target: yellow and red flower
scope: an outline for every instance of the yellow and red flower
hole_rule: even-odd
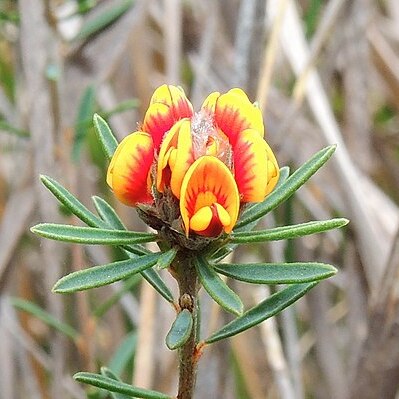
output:
[[[179,203],[183,229],[187,235],[191,232],[208,237],[216,237],[223,232],[230,233],[236,224],[241,204],[251,202],[260,202],[273,190],[279,177],[279,168],[274,154],[264,139],[264,127],[261,112],[257,106],[251,103],[245,93],[240,89],[235,88],[224,94],[216,92],[209,95],[198,113],[194,113],[191,104],[181,89],[173,86],[163,85],[155,91],[140,130],[129,135],[120,143],[112,159],[108,170],[107,181],[118,199],[128,205],[151,204],[156,208],[159,195],[153,195],[157,192],[167,196],[173,196]]]

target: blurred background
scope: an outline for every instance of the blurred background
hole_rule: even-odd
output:
[[[118,259],[122,254],[108,248],[71,245],[38,239],[29,232],[29,227],[42,221],[78,224],[40,184],[39,174],[49,174],[76,195],[88,207],[94,211],[91,195],[98,195],[113,203],[128,228],[144,229],[134,210],[117,203],[105,183],[106,163],[92,127],[92,116],[95,111],[108,120],[119,140],[137,128],[154,88],[164,83],[182,85],[197,110],[208,93],[241,86],[262,107],[268,140],[280,163],[294,170],[326,144],[339,144],[333,159],[288,201],[261,222],[268,227],[343,216],[352,220],[348,228],[292,241],[241,247],[234,255],[234,260],[257,261],[312,260],[334,264],[340,271],[335,277],[323,282],[278,317],[206,351],[200,363],[196,398],[258,399],[271,398],[294,399],[312,398],[353,399],[396,398],[399,384],[399,240],[397,235],[399,187],[399,2],[395,0],[134,0],[0,0],[0,398],[105,398],[106,394],[76,384],[70,375],[79,370],[98,372],[100,365],[108,366],[125,381],[176,395],[177,355],[167,349],[163,340],[173,320],[173,310],[147,283],[135,278],[103,288],[68,296],[52,294],[51,288],[59,277],[73,270]],[[230,319],[203,293],[204,336]],[[269,290],[244,284],[233,285],[249,307],[267,296]],[[177,288],[166,272],[163,276],[172,290]]]

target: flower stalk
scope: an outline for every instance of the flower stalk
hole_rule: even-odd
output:
[[[193,321],[193,326],[189,337],[186,342],[179,350],[179,382],[177,399],[191,399],[193,396],[196,378],[197,360],[195,355],[198,337],[197,335],[199,319],[198,314],[198,294],[199,286],[197,274],[192,259],[192,254],[188,251],[182,251],[177,256],[171,267],[177,280],[179,288],[179,304],[180,310],[187,309],[191,314]]]

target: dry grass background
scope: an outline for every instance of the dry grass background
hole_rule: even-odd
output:
[[[209,92],[238,86],[245,89],[253,101],[258,101],[264,113],[269,141],[281,164],[296,168],[324,145],[338,143],[338,149],[332,160],[287,203],[264,221],[267,226],[340,216],[352,219],[348,228],[290,242],[243,248],[235,253],[235,259],[310,260],[329,262],[340,268],[337,276],[318,285],[302,300],[279,317],[208,350],[201,360],[196,398],[369,399],[396,398],[399,384],[399,239],[397,235],[399,187],[398,137],[399,79],[399,2],[395,0],[201,0],[136,0],[116,21],[92,35],[86,30],[125,1],[103,0],[84,15],[74,14],[73,0],[0,0],[0,398],[96,398],[94,391],[86,391],[69,377],[78,370],[98,371],[99,365],[116,364],[123,380],[175,394],[177,357],[165,347],[164,338],[174,316],[170,308],[144,281],[129,288],[101,318],[98,308],[123,288],[122,284],[64,297],[50,292],[57,278],[69,271],[115,259],[119,254],[100,247],[80,247],[33,238],[28,227],[40,221],[79,223],[63,212],[37,179],[40,172],[56,178],[93,210],[90,196],[99,195],[114,201],[104,182],[105,166],[89,120],[94,110],[113,113],[108,119],[119,139],[134,130],[141,118],[154,88],[164,82],[182,85],[197,108]],[[10,299],[14,297],[28,299],[79,331],[74,341],[32,315],[16,310]],[[205,329],[212,331],[228,317],[203,296]],[[267,290],[239,284],[236,288],[248,304],[267,296]],[[128,227],[143,228],[133,210],[114,203]],[[116,112],[121,102],[134,98],[128,111]],[[80,40],[69,39],[85,28]],[[168,284],[174,289],[174,282],[165,274]],[[117,350],[128,336],[127,346]]]

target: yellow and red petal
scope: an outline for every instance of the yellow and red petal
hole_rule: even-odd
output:
[[[174,125],[164,138],[160,148],[157,167],[157,190],[164,193],[165,185],[170,185],[173,194],[178,198],[180,198],[180,191],[182,182],[185,174],[190,166],[194,161],[192,149],[191,124],[189,119],[185,118]]]
[[[268,161],[268,182],[266,191],[266,195],[268,195],[275,187],[279,179],[280,175],[279,164],[278,166],[277,160],[272,150],[268,144],[266,142],[266,146]]]
[[[259,202],[263,201],[267,194],[271,192],[277,182],[279,171],[277,162],[272,151],[264,139],[259,135],[258,131],[251,129],[246,129],[238,135],[237,141],[233,151],[234,171],[235,178],[241,198],[241,202]]]
[[[214,92],[209,95],[208,96],[203,103],[201,108],[202,110],[206,110],[208,113],[213,114],[214,113],[217,100],[220,97],[221,93],[219,92]]]
[[[227,233],[231,232],[237,220],[240,203],[239,195],[236,183],[231,172],[223,162],[212,156],[203,156],[196,160],[190,167],[184,177],[181,188],[180,201],[180,209],[186,234],[189,234],[190,229],[201,235],[212,236],[219,235],[223,230]]]
[[[170,85],[163,85],[156,89],[151,99],[149,107],[145,115],[142,129],[153,137],[155,148],[159,148],[165,133],[169,131],[174,124],[181,119],[192,116],[193,112],[193,109],[183,90],[177,87]]]
[[[150,135],[144,132],[136,132],[127,136],[118,146],[114,154],[108,169],[107,176],[107,183],[112,189],[116,197],[122,202],[130,206],[134,206],[139,203],[152,203],[153,199],[151,192],[151,169],[154,159],[154,146],[153,141]]]
[[[223,131],[225,135],[229,138],[230,143],[234,148],[238,136],[244,129],[253,129],[257,131],[260,136],[264,137],[264,127],[262,114],[259,108],[250,102],[246,94],[240,89],[235,88],[217,98],[215,102],[214,113],[214,121],[218,128]]]

